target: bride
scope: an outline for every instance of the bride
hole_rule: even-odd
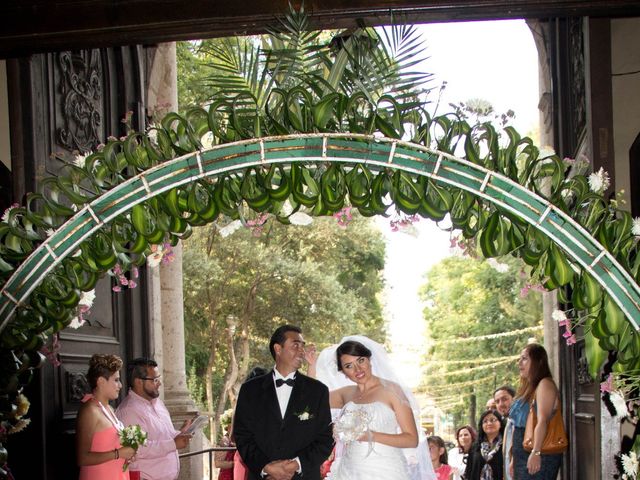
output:
[[[424,439],[417,420],[419,412],[417,404],[410,391],[402,387],[391,367],[384,348],[379,344],[364,336],[351,336],[343,338],[339,346],[333,346],[323,350],[316,360],[315,352],[309,351],[307,357],[310,367],[309,373],[313,374],[330,388],[330,408],[340,410],[334,422],[334,432],[337,442],[336,459],[332,465],[329,477],[333,480],[431,480],[436,478],[424,443],[419,441]]]

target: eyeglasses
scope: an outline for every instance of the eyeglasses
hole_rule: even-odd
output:
[[[159,384],[160,382],[160,376],[156,377],[137,377],[139,378],[146,381],[152,381],[156,384]]]
[[[482,422],[482,424],[487,424],[496,422],[500,422],[499,421],[497,418],[493,417],[491,418],[485,418]]]

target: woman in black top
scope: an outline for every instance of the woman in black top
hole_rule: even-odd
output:
[[[480,418],[478,426],[478,438],[471,447],[467,461],[467,465],[464,477],[465,480],[502,480],[504,468],[502,450],[502,442],[504,426],[503,418],[497,410],[487,410]]]

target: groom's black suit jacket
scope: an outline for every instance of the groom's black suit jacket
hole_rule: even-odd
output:
[[[333,444],[328,388],[323,383],[297,372],[285,415],[282,419],[274,384],[273,371],[263,376],[255,378],[242,385],[238,398],[234,417],[233,434],[239,453],[250,471],[249,478],[260,479],[260,473],[269,461],[299,458],[302,469],[302,475],[295,474],[294,478],[300,479],[320,480],[320,467],[330,454]],[[305,411],[310,415],[306,419]]]

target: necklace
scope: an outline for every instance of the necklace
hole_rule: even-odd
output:
[[[103,405],[101,401],[100,401],[94,397],[94,399],[97,403],[101,409],[103,413],[114,427],[115,427],[118,432],[122,431],[124,428],[124,424],[117,418],[113,412],[110,407],[108,408]]]

